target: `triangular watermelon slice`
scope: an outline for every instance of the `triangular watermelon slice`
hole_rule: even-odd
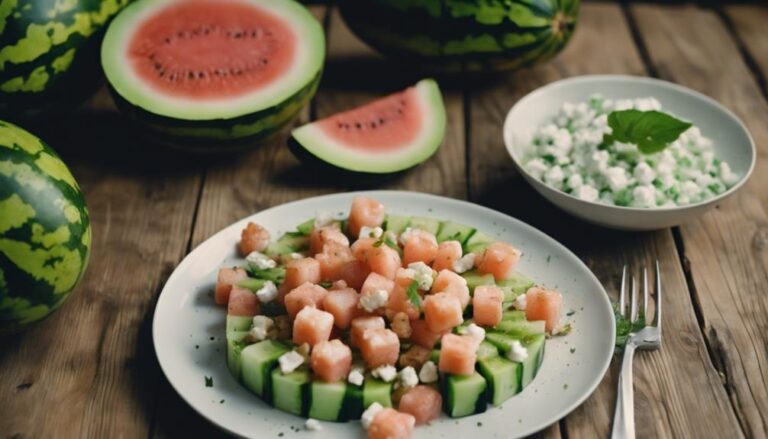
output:
[[[417,165],[433,155],[443,140],[446,126],[446,114],[440,89],[433,79],[424,79],[411,87],[361,106],[297,128],[292,133],[292,148],[300,147],[296,154],[301,157],[306,153],[331,165],[351,171],[377,174],[397,172]]]

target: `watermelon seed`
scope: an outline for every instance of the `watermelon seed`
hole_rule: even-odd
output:
[[[363,128],[362,127],[361,123],[357,122],[358,123],[355,123],[356,128],[361,129],[359,128]]]

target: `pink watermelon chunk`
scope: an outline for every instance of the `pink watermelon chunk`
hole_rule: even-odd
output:
[[[300,158],[311,157],[350,171],[370,173],[391,173],[412,167],[427,159],[437,150],[445,134],[446,116],[441,93],[436,82],[431,79],[425,79],[406,89],[361,106],[300,127],[293,131],[291,145]]]

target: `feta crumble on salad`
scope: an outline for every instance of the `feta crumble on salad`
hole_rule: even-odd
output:
[[[661,151],[649,154],[642,153],[637,145],[616,141],[604,143],[604,135],[613,133],[607,119],[611,112],[624,110],[661,111],[661,103],[652,97],[634,99],[612,100],[595,95],[586,102],[563,104],[553,121],[536,129],[523,162],[526,170],[535,178],[554,188],[584,200],[611,205],[646,208],[663,208],[692,204],[706,200],[723,193],[739,181],[739,175],[732,172],[729,165],[715,157],[711,139],[703,136],[697,126],[691,126]]]

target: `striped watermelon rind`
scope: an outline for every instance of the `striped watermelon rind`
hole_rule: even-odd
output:
[[[97,87],[101,73],[98,63],[98,45],[104,25],[131,0],[71,0],[65,1],[43,0],[3,0],[0,4],[0,115],[7,118],[19,119],[35,116],[58,107],[76,104],[86,98]]]
[[[376,0],[364,3],[353,0],[342,0],[340,4],[342,14],[350,28],[365,42],[386,55],[421,64],[431,69],[445,71],[494,71],[515,69],[548,59],[565,47],[576,27],[580,0]]]
[[[55,152],[37,137],[14,125],[0,121],[0,333],[13,332],[42,319],[60,306],[79,282],[88,262],[91,243],[91,231],[90,220],[83,196],[71,173]]]

